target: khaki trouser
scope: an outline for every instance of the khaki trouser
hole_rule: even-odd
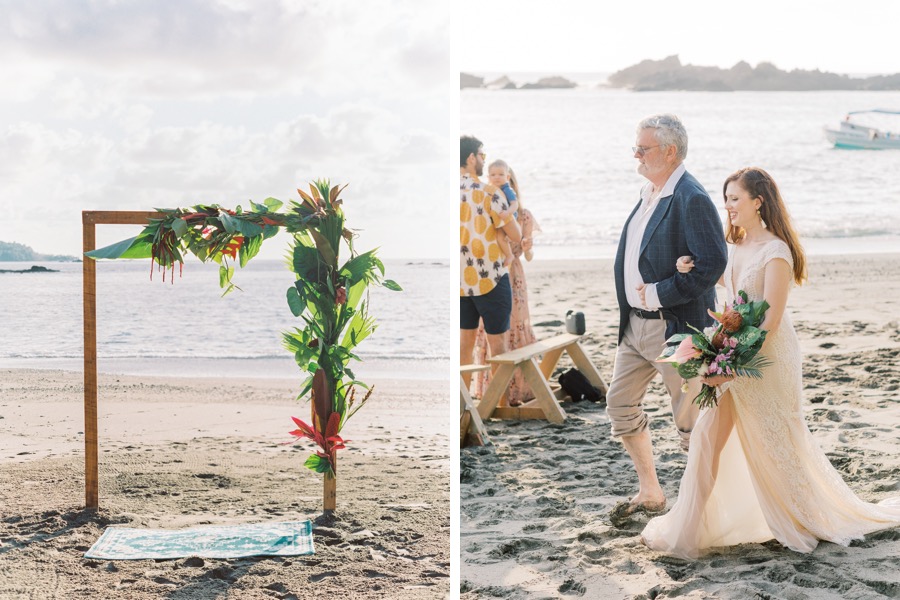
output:
[[[641,404],[649,384],[657,374],[661,375],[670,397],[675,425],[681,438],[682,447],[687,449],[691,432],[699,414],[699,408],[691,401],[699,393],[702,382],[699,377],[690,380],[687,393],[681,392],[682,378],[670,364],[655,362],[665,346],[665,332],[666,322],[662,320],[644,319],[632,313],[617,351],[613,375],[607,395],[607,412],[612,424],[612,435],[617,437],[640,434],[648,425],[648,417]]]

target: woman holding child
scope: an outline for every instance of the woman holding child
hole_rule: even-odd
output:
[[[541,231],[532,214],[522,204],[517,180],[515,174],[505,161],[495,160],[489,166],[488,172],[490,184],[504,191],[510,204],[510,210],[514,213],[522,231],[522,243],[512,243],[499,231],[497,243],[505,254],[504,264],[508,266],[512,296],[512,307],[509,330],[506,334],[508,350],[513,350],[532,343],[536,340],[530,321],[527,287],[521,257],[531,260],[533,236]],[[534,397],[521,372],[517,371],[506,392],[507,399],[509,406],[518,406]],[[474,364],[486,364],[489,352],[483,326],[480,326],[477,334],[473,357]],[[490,380],[490,372],[483,372],[473,376],[472,395],[481,398]]]

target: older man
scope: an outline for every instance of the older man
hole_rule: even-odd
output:
[[[725,269],[727,254],[721,219],[708,194],[683,165],[688,149],[687,133],[681,121],[674,115],[663,114],[643,119],[638,126],[634,156],[639,162],[637,171],[649,181],[641,190],[640,200],[626,222],[620,241],[614,267],[620,318],[614,373],[607,395],[607,411],[612,424],[612,435],[620,437],[635,466],[640,488],[633,500],[618,504],[611,516],[614,523],[638,512],[655,513],[665,509],[665,496],[657,478],[647,415],[641,406],[649,383],[660,373],[670,398],[675,425],[685,450],[699,410],[692,402],[699,390],[700,380],[693,380],[687,393],[681,391],[682,380],[671,365],[655,362],[671,334],[690,332],[689,325],[701,329],[712,323],[706,309],[714,307],[716,283]],[[677,273],[676,260],[683,255],[693,256],[695,268],[689,273]]]
[[[491,354],[495,356],[506,351],[505,332],[509,330],[512,299],[508,270],[504,265],[502,252],[496,238],[496,231],[501,230],[514,242],[521,242],[520,227],[511,213],[504,193],[492,185],[482,183],[478,178],[482,176],[486,156],[481,142],[473,136],[460,136],[460,364],[471,364],[479,320],[483,321]],[[466,374],[466,385],[470,376]]]

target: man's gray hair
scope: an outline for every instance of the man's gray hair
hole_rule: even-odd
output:
[[[686,158],[688,149],[688,139],[686,129],[678,117],[673,114],[660,114],[645,118],[640,122],[637,128],[638,133],[644,129],[655,129],[654,137],[660,145],[674,145],[677,150],[677,158],[682,161]]]

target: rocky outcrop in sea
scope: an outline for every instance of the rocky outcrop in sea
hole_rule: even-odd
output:
[[[507,76],[505,75],[485,84],[484,78],[465,73],[460,73],[460,89],[472,88],[491,89],[495,90],[504,89],[530,90],[535,89],[568,89],[577,87],[577,84],[561,76],[552,76],[541,78],[535,82],[530,82],[518,85]]]
[[[755,68],[742,60],[729,69],[705,66],[683,65],[676,54],[661,60],[645,60],[612,74],[607,81],[610,86],[638,91],[666,91],[670,90],[693,91],[811,91],[838,90],[900,90],[900,74],[855,78],[845,75],[814,70],[797,70],[785,71],[768,62],[759,63]]]

